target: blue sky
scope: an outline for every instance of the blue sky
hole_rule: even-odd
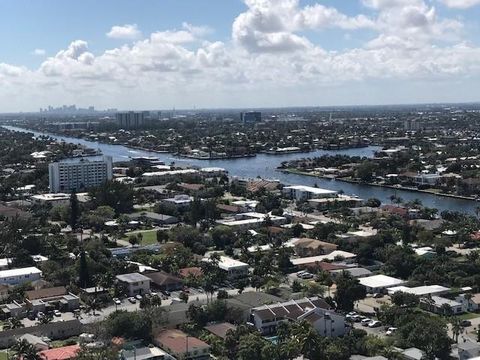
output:
[[[36,110],[41,107],[66,103],[125,108],[222,107],[359,104],[479,100],[480,54],[480,0],[163,0],[44,0],[1,0],[0,8],[0,111]]]

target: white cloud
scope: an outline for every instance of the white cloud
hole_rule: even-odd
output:
[[[245,0],[247,9],[237,16],[232,25],[231,41],[207,41],[214,36],[211,28],[183,23],[181,28],[157,31],[142,39],[95,54],[90,51],[86,41],[76,40],[53,56],[46,58],[37,70],[0,63],[0,104],[6,108],[17,105],[8,100],[12,94],[28,100],[28,104],[43,106],[47,103],[74,102],[92,103],[99,106],[139,107],[204,106],[263,106],[288,105],[295,101],[297,105],[315,104],[319,101],[360,102],[370,93],[377,94],[382,101],[397,102],[392,92],[392,83],[406,89],[414,82],[444,82],[453,85],[443,87],[441,92],[428,91],[419,95],[419,99],[428,99],[427,95],[443,97],[449,90],[452,97],[460,96],[458,89],[475,88],[480,76],[480,48],[463,41],[463,26],[458,20],[439,16],[431,1],[419,0],[361,0],[367,13],[349,16],[335,9],[318,4],[301,8],[298,0]],[[306,30],[322,31],[329,28],[341,29],[356,39],[355,32],[366,28],[372,36],[361,46],[334,51],[325,50]],[[389,91],[381,91],[378,84],[389,81]],[[405,90],[404,96],[415,96],[414,90]],[[338,94],[336,100],[329,94]],[[366,84],[375,84],[369,89]]]
[[[106,34],[107,37],[115,39],[129,40],[141,38],[142,34],[141,32],[138,28],[137,24],[125,24],[127,25],[119,26],[112,26],[111,30],[107,33]]]
[[[33,50],[32,54],[38,56],[44,56],[46,55],[46,51],[47,50],[38,48]]]
[[[465,9],[478,5],[480,5],[480,0],[442,0],[445,5],[452,8]]]

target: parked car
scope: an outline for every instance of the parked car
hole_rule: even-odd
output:
[[[121,304],[121,300],[118,298],[114,298],[113,301],[116,305],[120,305]]]
[[[368,327],[373,328],[375,328],[381,326],[381,322],[376,320],[372,320],[372,321],[368,323]]]
[[[366,327],[366,326],[370,325],[369,324],[372,320],[368,318],[363,318],[365,319],[362,319],[360,323],[361,323],[361,325]]]
[[[43,319],[41,318],[45,317],[45,314],[42,312],[38,312],[37,314],[37,318],[39,319]]]
[[[463,327],[468,327],[472,325],[471,321],[469,320],[462,320],[460,324]]]
[[[61,316],[61,312],[59,310],[55,310],[54,309],[53,314],[55,317],[60,317]]]
[[[171,296],[170,292],[165,290],[163,290],[162,293],[163,294],[166,296]]]
[[[386,336],[391,336],[396,332],[397,328],[395,327],[389,327],[386,332]]]
[[[134,296],[136,297],[135,298],[138,300],[142,300],[142,295],[138,294]]]
[[[382,298],[384,295],[385,294],[379,293],[374,293],[373,296],[373,298]]]
[[[127,299],[129,300],[128,301],[133,304],[137,302],[136,301],[135,297],[131,297]]]

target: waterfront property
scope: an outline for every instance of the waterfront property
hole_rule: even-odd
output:
[[[96,161],[83,160],[76,162],[61,162],[51,163],[49,166],[49,184],[50,192],[55,193],[62,192],[79,191],[100,185],[107,180],[111,180],[113,177],[113,172],[112,157],[108,156],[104,156],[102,160]]]

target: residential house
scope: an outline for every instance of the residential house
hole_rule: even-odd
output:
[[[240,261],[234,259],[226,256],[220,256],[220,259],[218,263],[219,268],[227,273],[227,279],[232,280],[242,277],[247,276],[249,271],[249,265]],[[208,262],[212,261],[208,258],[204,258],[202,261]]]
[[[448,315],[454,315],[463,313],[465,311],[463,304],[454,300],[449,299],[438,296],[432,296],[430,297],[425,297],[420,300],[420,306],[424,309],[433,312],[437,314]]]
[[[190,336],[180,330],[172,329],[170,330],[164,330],[155,335],[153,340],[155,344],[173,356],[178,360],[205,360],[210,359],[210,346],[198,338]]]
[[[346,332],[346,324],[344,316],[337,313],[331,310],[329,305],[322,299],[317,297],[312,297],[299,300],[291,300],[287,302],[265,305],[251,309],[250,322],[264,335],[268,335],[275,334],[279,323],[284,322],[288,322],[307,321],[315,328],[320,335],[331,337],[343,336]]]
[[[463,360],[472,359],[480,357],[480,343],[468,340],[468,341],[458,343],[457,346],[458,352],[458,356],[459,360]]]
[[[183,285],[182,279],[176,276],[162,271],[147,273],[144,275],[151,280],[151,286],[156,289],[163,291],[174,291],[182,289]]]
[[[116,278],[119,282],[124,284],[126,286],[127,292],[129,296],[134,296],[138,294],[142,295],[150,293],[150,287],[151,279],[141,274],[137,273],[131,273],[129,274],[117,275]]]
[[[392,277],[381,274],[362,278],[358,279],[361,285],[365,286],[368,293],[385,293],[387,289],[393,287],[402,285],[406,283],[406,281]]]
[[[41,279],[42,271],[35,267],[28,267],[24,268],[11,269],[0,271],[0,284],[19,285]]]
[[[166,352],[157,347],[152,346],[148,347],[143,346],[141,347],[135,347],[132,349],[125,349],[120,352],[119,357],[120,360],[164,360],[171,359]]]
[[[291,240],[295,250],[296,254],[301,257],[305,257],[329,254],[336,250],[337,250],[338,246],[334,244],[322,241],[316,239],[306,238],[297,238]]]
[[[48,360],[68,360],[76,358],[80,349],[80,345],[72,345],[46,350],[41,351],[37,354],[43,359]]]
[[[223,323],[212,324],[204,327],[204,329],[213,334],[224,340],[225,340],[229,331],[235,331],[237,327],[235,325],[225,322],[221,322]]]

